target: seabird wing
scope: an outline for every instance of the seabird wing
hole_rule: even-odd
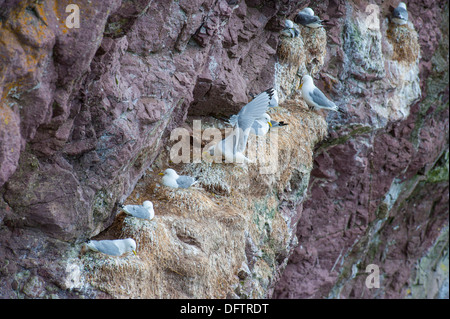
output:
[[[140,218],[149,218],[150,214],[147,209],[140,205],[126,205],[124,208],[125,212],[126,211],[131,215]]]
[[[242,108],[238,114],[237,127],[236,126],[238,141],[234,152],[243,152],[245,149],[250,131],[254,121],[262,116],[267,111],[269,107],[269,103],[272,98],[274,93],[274,89],[272,88],[261,93],[257,96],[250,102]]]
[[[310,15],[302,12],[299,12],[296,16],[294,20],[297,23],[306,26],[310,24],[319,23],[319,24],[322,22],[319,17]]]
[[[99,251],[106,254],[116,256],[121,255],[121,251],[120,249],[114,241],[110,240],[104,240],[100,241],[96,241],[93,243],[95,248]]]
[[[187,188],[194,184],[196,181],[196,179],[192,177],[183,175],[184,176],[179,176],[176,180],[177,183],[180,188]]]
[[[270,101],[274,93],[274,89],[272,88],[259,94],[251,101],[242,108],[238,114],[238,122],[242,120],[242,119],[253,118],[255,119],[259,117],[267,111]]]
[[[313,102],[319,105],[319,107],[323,107],[335,109],[336,107],[336,105],[325,96],[319,89],[315,87],[309,94],[310,97]]]
[[[408,14],[407,10],[406,10],[402,7],[398,7],[394,9],[393,13],[393,17],[399,19],[407,21],[408,19]]]

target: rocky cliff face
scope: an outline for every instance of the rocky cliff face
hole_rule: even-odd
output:
[[[321,72],[321,78],[335,94],[335,99],[347,107],[347,115],[343,118],[332,117],[329,121],[330,138],[315,150],[314,166],[309,187],[310,196],[303,204],[303,212],[297,232],[300,244],[295,250],[274,295],[283,298],[339,297],[344,298],[400,298],[411,293],[411,287],[417,261],[430,246],[439,243],[444,255],[448,248],[442,241],[434,242],[441,232],[448,232],[448,79],[448,4],[422,1],[408,4],[412,24],[404,28],[395,28],[384,18],[389,14],[392,3],[379,4],[367,10],[366,3],[361,6],[343,2],[331,6],[317,5],[318,10],[335,24],[328,32],[328,58]],[[371,263],[380,267],[380,289],[366,289],[366,268]],[[373,10],[380,11],[380,27],[372,27],[372,19],[367,18]],[[438,266],[440,257],[436,257],[427,271],[432,278]],[[439,280],[445,283],[445,276]]]
[[[79,1],[80,28],[68,28],[67,1],[5,1],[0,1],[0,202],[0,296],[12,298],[86,297],[90,298],[263,297],[293,298],[442,296],[448,283],[448,185],[448,8],[446,2],[421,1],[408,5],[412,23],[397,29],[385,19],[397,3],[281,1]],[[196,120],[201,120],[201,128],[224,127],[219,118],[235,113],[248,101],[249,93],[257,93],[273,86],[279,91],[281,108],[271,111],[271,117],[288,122],[289,126],[275,130],[262,142],[268,151],[259,158],[271,161],[270,147],[277,143],[276,171],[261,175],[259,166],[207,163],[174,164],[170,159],[170,133],[179,126],[191,132],[191,143],[205,145],[206,141],[195,135]],[[300,76],[306,72],[316,75],[316,83],[345,110],[345,114],[308,111],[298,90]],[[136,238],[139,255],[116,258],[80,252],[84,240],[94,238]],[[284,20],[308,5],[332,24],[324,30],[301,29],[300,38],[289,39],[279,36]],[[169,166],[182,172],[201,176],[199,189],[173,190],[161,186],[157,173]],[[154,221],[142,221],[119,214],[117,202],[139,203],[146,199],[154,201],[156,214]],[[367,289],[364,283],[367,264],[378,264],[381,273],[381,289]],[[435,270],[429,277],[423,266]]]

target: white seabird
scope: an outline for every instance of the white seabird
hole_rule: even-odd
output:
[[[307,7],[302,10],[295,16],[294,21],[297,23],[310,28],[318,28],[323,27],[321,23],[323,22],[319,17],[314,15],[314,11],[311,8]]]
[[[278,105],[278,98],[276,95],[276,91],[272,88],[263,92],[258,95],[241,109],[238,114],[230,116],[229,123],[236,128],[235,129],[236,139],[237,143],[233,143],[234,145],[234,153],[243,153],[245,150],[250,130],[255,120],[262,118],[267,111],[272,100],[274,105]]]
[[[288,37],[292,37],[293,38],[299,36],[299,32],[295,27],[293,21],[286,19],[285,22],[285,28],[280,32],[284,35]]]
[[[164,175],[162,179],[162,183],[166,186],[176,188],[188,188],[193,185],[197,182],[198,178],[194,178],[186,175],[178,175],[175,170],[169,168],[164,171],[164,173],[159,173],[159,175]]]
[[[230,135],[204,152],[212,156],[218,156],[223,155],[228,163],[247,163],[252,161],[243,154],[245,150],[250,132],[253,124],[256,120],[261,119],[269,108],[270,104],[273,107],[278,106],[278,99],[276,91],[272,88],[259,94],[251,101],[242,108],[237,114],[232,115],[227,122],[235,128]]]
[[[204,153],[208,154],[211,156],[223,156],[226,163],[252,163],[253,161],[248,158],[241,152],[236,152],[237,138],[237,133],[236,135],[237,130],[235,129],[232,134],[223,139],[218,143],[212,146],[206,151]]]
[[[152,220],[155,214],[154,211],[153,204],[151,201],[145,200],[142,205],[119,205],[125,213],[126,213],[137,218],[145,219]]]
[[[302,94],[304,99],[309,106],[315,110],[320,109],[324,109],[336,111],[340,111],[338,107],[335,103],[331,101],[314,85],[312,77],[308,75],[304,75],[302,78],[302,82],[300,86],[302,90]]]
[[[132,252],[136,255],[136,244],[135,240],[131,238],[126,239],[108,240],[90,240],[86,245],[89,249],[103,253],[109,255],[116,256],[120,256],[125,253]]]
[[[398,6],[394,10],[392,16],[392,21],[397,24],[399,25],[403,25],[407,23],[408,19],[408,14],[407,10],[406,5],[404,2],[400,2]]]

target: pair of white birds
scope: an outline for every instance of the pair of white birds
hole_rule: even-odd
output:
[[[125,253],[132,252],[136,255],[136,248],[137,246],[135,240],[131,238],[126,239],[108,240],[91,240],[85,245],[89,249],[109,255],[115,256],[119,256]],[[142,205],[125,205],[119,204],[119,207],[127,214],[137,218],[150,220],[153,219],[155,214],[153,204],[150,200],[145,200]],[[164,185],[177,188],[188,188],[197,182],[197,179],[189,176],[180,176],[172,169],[165,169],[164,176],[162,181]]]
[[[251,101],[247,104],[236,114],[231,116],[227,123],[235,128],[230,135],[215,145],[211,146],[208,150],[203,153],[212,156],[223,156],[227,162],[238,163],[246,163],[253,162],[244,155],[250,133],[261,136],[266,134],[271,127],[278,127],[287,125],[288,123],[273,121],[266,112],[271,108],[278,106],[278,95],[275,89],[271,88],[259,94]]]
[[[250,133],[257,135],[263,135],[267,133],[270,127],[274,127],[288,125],[283,122],[272,121],[267,113],[268,108],[278,106],[278,98],[276,90],[272,88],[263,92],[258,95],[241,109],[238,114],[231,116],[229,123],[236,129],[229,136],[210,148],[205,152],[212,156],[223,155],[228,162],[244,163],[253,162],[243,154],[245,150],[248,138]],[[300,87],[304,98],[307,104],[313,109],[326,109],[334,111],[340,111],[337,105],[326,97],[314,84],[312,77],[305,74],[302,78],[302,83]]]
[[[137,245],[134,239],[130,238],[125,239],[107,240],[91,240],[85,244],[87,248],[105,254],[113,256],[120,256],[128,252],[132,252],[137,255],[136,251]],[[154,216],[154,212],[153,203],[147,200],[148,201],[144,201],[142,205],[123,205],[119,204],[123,211],[129,215],[133,216],[137,218],[152,220]]]
[[[308,7],[302,10],[295,16],[294,20],[298,24],[302,25],[309,28],[318,28],[323,27],[322,23],[325,22],[315,15],[314,11]],[[299,32],[294,25],[294,23],[292,20],[286,19],[285,22],[285,28],[281,31],[285,36],[296,37],[299,35]]]

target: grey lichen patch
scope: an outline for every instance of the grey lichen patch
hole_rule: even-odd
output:
[[[363,80],[369,77],[373,79],[382,79],[385,75],[384,60],[382,50],[382,37],[380,31],[369,29],[367,24],[359,20],[347,20],[343,28],[344,50],[348,58],[346,68],[352,75],[358,79]]]
[[[92,214],[95,225],[101,225],[101,221],[105,221],[109,216],[108,212],[113,211],[114,202],[114,198],[113,193],[103,190],[98,191],[93,201]],[[96,229],[94,232],[95,235],[99,233],[101,229]]]

